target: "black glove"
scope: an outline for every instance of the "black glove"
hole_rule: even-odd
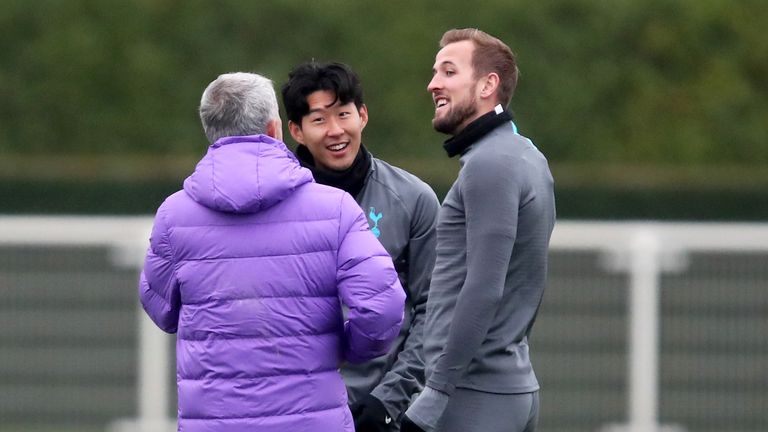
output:
[[[381,401],[375,397],[369,394],[351,406],[350,409],[354,418],[354,424],[356,432],[388,432],[393,431],[396,424],[389,414]]]
[[[400,432],[426,432],[411,420],[407,415],[403,414],[401,418],[400,428]]]

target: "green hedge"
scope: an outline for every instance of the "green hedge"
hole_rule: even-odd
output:
[[[513,106],[521,131],[533,138],[552,161],[669,163],[683,166],[727,163],[753,165],[768,164],[768,39],[764,34],[768,5],[764,0],[624,0],[605,2],[586,0],[551,0],[543,2],[486,1],[479,4],[458,0],[408,2],[320,1],[289,0],[264,2],[183,0],[9,0],[0,2],[0,101],[0,154],[196,154],[205,143],[195,111],[203,88],[222,71],[251,70],[268,74],[279,85],[285,81],[289,68],[301,61],[334,59],[350,63],[363,78],[371,117],[365,140],[380,155],[439,155],[441,138],[430,129],[432,106],[426,87],[440,34],[450,27],[477,26],[503,38],[518,54],[522,77]]]

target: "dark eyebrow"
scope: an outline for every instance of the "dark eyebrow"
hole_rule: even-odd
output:
[[[319,107],[309,109],[309,113],[316,112],[325,111],[330,109],[338,105],[340,106],[338,98],[331,102],[330,104]]]
[[[308,110],[308,114],[323,112],[327,111],[336,107],[340,108],[348,104],[341,104],[338,99],[337,100],[330,104],[323,107],[316,108]],[[351,103],[353,102],[348,102]]]

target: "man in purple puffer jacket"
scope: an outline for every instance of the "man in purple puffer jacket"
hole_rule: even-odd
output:
[[[276,98],[271,81],[256,74],[238,73],[220,75],[203,93],[199,114],[211,145],[191,176],[185,180],[183,189],[167,198],[157,211],[148,252],[139,285],[140,300],[146,312],[163,331],[176,334],[179,431],[257,431],[326,432],[354,430],[345,388],[338,369],[342,361],[361,362],[385,354],[398,334],[402,320],[405,296],[390,257],[368,228],[367,220],[352,197],[339,189],[318,185],[283,143]],[[342,304],[349,309],[346,323],[343,319]]]

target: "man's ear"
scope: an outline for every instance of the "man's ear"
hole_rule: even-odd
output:
[[[481,98],[488,98],[496,94],[499,87],[500,79],[498,75],[494,71],[485,76],[482,82],[482,88],[480,92]]]
[[[289,120],[288,125],[289,131],[292,137],[296,142],[300,144],[304,144],[303,132],[299,124]]]
[[[282,129],[282,123],[280,119],[273,119],[268,122],[266,128],[266,134],[271,137],[277,140],[282,141],[283,136]]]
[[[367,106],[363,103],[360,108],[358,110],[361,120],[361,131],[367,125],[368,119],[368,115]]]

